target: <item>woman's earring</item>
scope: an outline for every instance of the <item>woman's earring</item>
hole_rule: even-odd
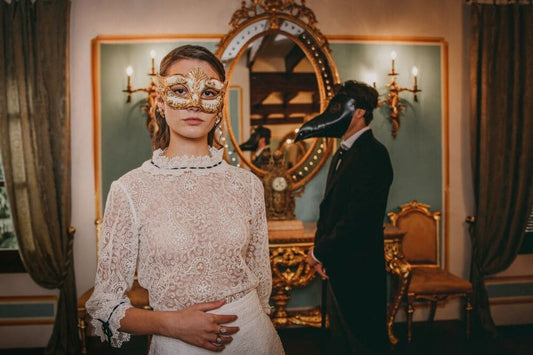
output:
[[[216,117],[215,126],[219,125],[219,124],[221,121],[222,116],[220,112],[219,112]]]

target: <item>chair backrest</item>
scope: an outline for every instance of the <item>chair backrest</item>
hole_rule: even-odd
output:
[[[405,232],[402,244],[403,252],[407,260],[414,266],[430,265],[439,266],[439,230],[440,212],[436,211],[432,212],[429,205],[414,200],[409,203],[400,206],[400,212],[389,212],[388,214],[391,224],[396,227]]]

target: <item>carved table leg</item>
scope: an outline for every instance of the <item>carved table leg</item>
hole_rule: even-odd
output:
[[[275,306],[272,316],[272,321],[276,327],[280,327],[287,326],[291,324],[308,325],[316,326],[316,324],[320,324],[320,314],[318,320],[314,314],[308,315],[303,314],[290,317],[286,309],[287,304],[290,299],[289,291],[296,287],[305,287],[315,276],[314,270],[306,263],[307,253],[310,243],[295,243],[293,244],[286,244],[270,245],[270,258],[272,270],[273,284],[273,294],[271,298]]]

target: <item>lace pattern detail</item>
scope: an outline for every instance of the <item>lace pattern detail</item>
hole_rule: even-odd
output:
[[[217,167],[201,171],[193,170],[177,170],[172,167],[203,164],[212,165],[221,155],[222,151],[213,150],[210,157],[161,159],[161,152],[154,152],[154,158],[160,167],[155,167],[148,161],[139,168],[127,173],[111,185],[106,205],[99,248],[99,258],[94,292],[86,305],[88,313],[95,319],[107,319],[116,305],[123,301],[128,302],[117,308],[110,318],[109,327],[112,333],[112,345],[120,346],[130,335],[117,331],[127,308],[131,307],[126,293],[131,287],[136,267],[139,284],[149,291],[150,305],[155,310],[177,310],[202,302],[207,302],[225,298],[229,301],[238,300],[251,290],[256,289],[264,313],[270,313],[269,299],[272,285],[268,246],[268,236],[262,183],[255,175],[246,170],[229,165],[224,161]],[[97,321],[96,328],[101,330],[101,323]]]
[[[218,150],[212,147],[209,148],[210,156],[190,156],[169,158],[164,155],[164,151],[160,149],[155,150],[150,161],[144,163],[142,167],[145,170],[151,172],[156,175],[161,174],[176,175],[180,175],[186,172],[193,172],[197,174],[209,174],[215,169],[217,170],[224,169],[223,162],[223,149]]]
[[[91,319],[91,323],[95,331],[95,335],[100,337],[101,341],[109,341],[112,347],[121,347],[124,342],[128,342],[132,336],[128,333],[118,331],[120,327],[120,321],[124,316],[127,309],[132,308],[131,304],[127,304],[123,301],[121,302],[111,314],[102,313],[103,316],[107,316],[109,320],[107,322],[107,327],[103,325],[100,318],[97,319],[93,318]]]

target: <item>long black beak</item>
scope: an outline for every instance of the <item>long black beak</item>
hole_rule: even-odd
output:
[[[255,151],[257,148],[259,140],[260,139],[259,134],[253,133],[247,141],[239,145],[240,149],[243,151]]]
[[[343,94],[338,94],[332,98],[324,112],[305,123],[301,126],[295,138],[294,142],[313,137],[333,137],[340,138],[345,133],[349,126],[356,107],[356,100],[353,98]]]

